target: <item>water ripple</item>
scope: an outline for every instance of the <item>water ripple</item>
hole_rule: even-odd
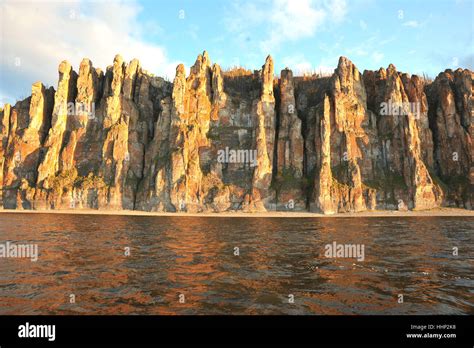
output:
[[[37,243],[40,253],[37,263],[24,259],[0,259],[0,314],[465,314],[474,312],[473,292],[474,219],[469,217],[364,218],[319,219],[259,218],[157,217],[39,214],[0,214],[0,242]],[[365,248],[365,261],[358,261],[354,258],[325,258],[325,245],[335,242],[342,244],[363,244]],[[453,247],[459,248],[459,255],[453,255]],[[403,303],[397,302],[399,294],[403,295]],[[71,303],[71,294],[75,295],[75,303]],[[131,256],[124,255],[127,248]]]

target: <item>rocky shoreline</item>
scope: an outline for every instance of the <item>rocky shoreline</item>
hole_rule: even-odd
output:
[[[234,217],[241,218],[361,218],[374,217],[378,218],[409,217],[474,217],[474,211],[470,210],[455,208],[439,208],[430,210],[418,211],[399,211],[395,210],[389,211],[369,211],[354,213],[338,213],[329,215],[321,213],[301,212],[277,212],[273,211],[261,212],[251,212],[231,211],[216,213],[192,213],[178,212],[174,213],[170,212],[150,212],[135,210],[105,210],[83,209],[45,210],[26,210],[6,209],[0,210],[0,214],[28,214],[61,214],[94,215],[144,216],[153,217],[203,217],[230,218]]]

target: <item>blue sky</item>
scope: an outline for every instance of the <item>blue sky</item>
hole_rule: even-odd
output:
[[[17,2],[5,0],[0,3],[0,56],[0,104],[26,97],[30,94],[31,84],[39,80],[48,85],[57,86],[57,67],[63,59],[70,61],[77,71],[81,57],[89,57],[96,66],[104,69],[112,63],[115,54],[120,53],[126,61],[138,57],[144,68],[157,75],[173,79],[176,65],[183,62],[188,69],[203,50],[208,50],[212,62],[218,62],[222,67],[241,66],[251,69],[259,69],[269,53],[274,57],[276,73],[288,65],[296,74],[312,71],[330,72],[336,67],[339,56],[344,55],[353,61],[360,70],[387,67],[391,62],[401,71],[420,74],[424,72],[433,77],[446,68],[473,68],[473,0],[399,0],[219,0],[127,1]]]

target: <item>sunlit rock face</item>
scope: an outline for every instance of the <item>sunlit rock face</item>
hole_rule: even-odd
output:
[[[468,70],[457,69],[456,71],[447,70],[439,74],[433,83],[425,88],[428,100],[428,109],[429,125],[433,133],[434,153],[434,168],[446,194],[445,204],[451,206],[464,207],[468,209],[473,209],[474,203],[474,161],[473,138],[474,127],[472,110],[473,102],[473,85],[472,81],[473,73]]]
[[[279,83],[276,87],[279,106],[277,108],[277,130],[276,147],[274,156],[275,160],[274,173],[274,187],[276,191],[277,206],[277,210],[306,210],[306,196],[304,190],[304,140],[302,130],[302,122],[298,114],[295,95],[295,84],[292,71],[287,68],[281,71]]]
[[[384,186],[385,201],[393,197],[393,201],[401,210],[405,207],[412,209],[427,209],[436,207],[440,205],[443,194],[438,184],[434,181],[429,172],[432,149],[431,133],[427,127],[426,104],[426,99],[421,87],[416,85],[420,83],[417,76],[410,77],[405,74],[400,74],[392,64],[386,70],[381,68],[377,73],[366,72],[366,85],[372,85],[372,91],[370,104],[380,108],[374,111],[377,115],[377,126],[381,156],[380,161],[381,172],[384,179],[380,180]]]
[[[468,70],[444,71],[432,82],[416,76],[398,72],[394,66],[361,73],[349,59],[342,56],[332,76],[295,76],[289,67],[275,75],[273,57],[268,56],[260,70],[223,69],[203,51],[189,70],[179,64],[173,82],[152,75],[135,59],[126,64],[118,54],[104,72],[85,57],[76,72],[66,60],[60,63],[57,89],[47,88],[39,82],[33,84],[31,96],[13,106],[5,105],[0,111],[0,204],[5,209],[96,209],[180,212],[267,211],[310,211],[328,214],[379,209],[429,209],[441,206],[453,206],[473,209],[474,175],[472,140],[472,72]]]

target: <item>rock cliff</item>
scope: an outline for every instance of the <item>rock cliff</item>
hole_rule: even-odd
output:
[[[125,63],[119,54],[104,72],[87,59],[82,60],[77,74],[67,61],[60,63],[57,89],[47,88],[40,82],[33,83],[31,97],[0,109],[0,204],[5,209],[92,209],[201,212],[244,211],[312,211],[326,214],[381,209],[429,209],[441,206],[449,206],[474,209],[473,94],[473,74],[470,70],[443,71],[432,81],[397,71],[394,66],[361,73],[349,59],[342,56],[332,76],[294,76],[288,67],[276,76],[272,57],[268,56],[260,70],[252,71],[242,69],[222,70],[205,52],[199,56],[187,75],[184,65],[178,65],[173,83],[155,76],[143,69],[138,60]]]

